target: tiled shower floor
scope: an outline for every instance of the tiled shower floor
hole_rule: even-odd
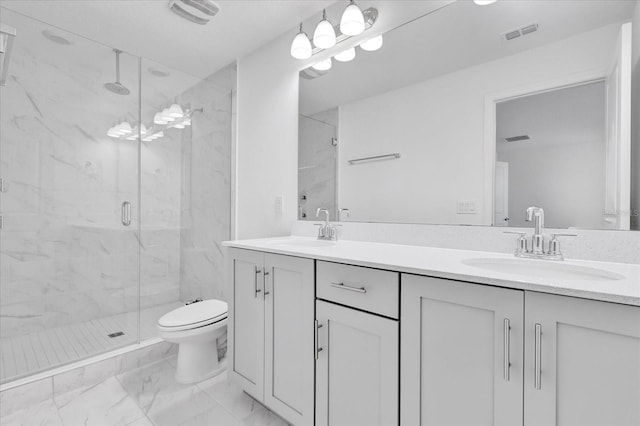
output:
[[[0,381],[3,382],[50,368],[102,353],[137,341],[137,329],[138,325],[137,312],[132,312],[106,317],[90,321],[53,328],[30,334],[0,339]],[[141,310],[140,315],[140,335],[143,339],[157,336],[156,325],[158,318],[167,312],[181,305],[180,301]],[[122,332],[121,336],[110,338],[108,334]]]
[[[100,426],[118,425],[143,426],[239,426],[243,425],[264,426],[287,426],[286,422],[242,392],[238,387],[227,381],[226,373],[193,385],[181,385],[174,381],[175,361],[175,357],[109,378],[99,383],[68,392],[12,413],[0,419],[1,426],[26,425],[77,426],[81,425]]]

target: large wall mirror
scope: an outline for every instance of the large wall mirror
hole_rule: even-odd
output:
[[[328,208],[334,221],[340,208],[350,209],[350,221],[508,226],[525,226],[524,215],[527,206],[537,205],[545,209],[547,227],[638,230],[638,218],[631,206],[631,194],[640,192],[640,184],[630,178],[640,165],[631,145],[630,122],[639,111],[632,111],[632,40],[631,24],[638,2],[613,0],[563,1],[499,1],[483,8],[470,1],[458,1],[385,33],[383,47],[373,52],[356,48],[356,57],[347,63],[334,60],[330,71],[302,70],[300,80],[299,155],[299,220],[314,220],[317,207]]]

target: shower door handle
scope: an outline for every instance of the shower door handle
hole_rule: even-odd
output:
[[[126,201],[122,203],[122,218],[121,216],[122,225],[126,226],[130,226],[131,224],[131,203],[127,201]]]

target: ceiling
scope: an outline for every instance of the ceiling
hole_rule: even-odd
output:
[[[1,6],[47,23],[51,25],[137,56],[141,56],[200,78],[204,78],[288,31],[292,31],[292,38],[297,24],[332,4],[337,0],[215,0],[221,10],[208,24],[203,26],[192,23],[172,13],[168,7],[168,0],[131,0],[125,1],[99,0],[1,0]]]
[[[333,67],[327,74],[312,80],[300,79],[300,111],[304,114],[312,114],[365,98],[407,86],[458,70],[511,55],[610,24],[630,20],[636,4],[635,0],[594,0],[586,1],[564,0],[514,0],[510,1],[499,1],[489,6],[478,6],[470,1],[458,1],[384,34],[384,44],[380,50],[366,53],[358,48],[355,60],[345,63],[334,62]],[[538,32],[507,42],[501,35],[507,32],[534,23],[539,25]]]

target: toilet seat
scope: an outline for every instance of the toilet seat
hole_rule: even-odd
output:
[[[180,331],[194,329],[214,324],[226,320],[228,313],[228,303],[215,299],[211,299],[200,302],[189,304],[176,309],[164,315],[158,320],[157,327],[162,331]]]

